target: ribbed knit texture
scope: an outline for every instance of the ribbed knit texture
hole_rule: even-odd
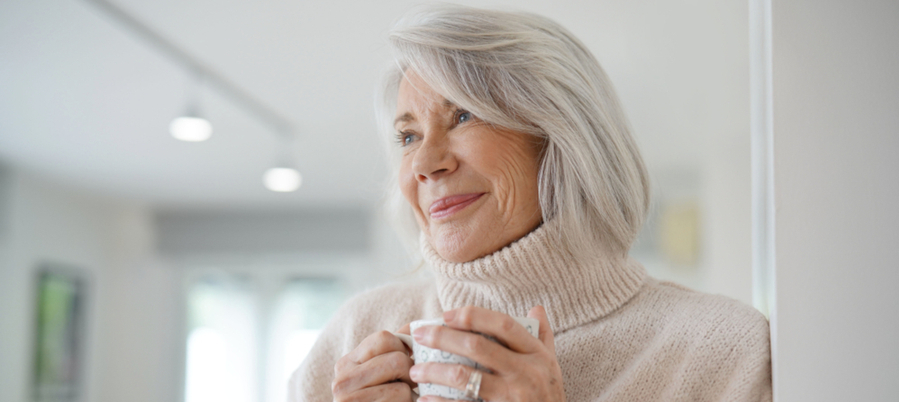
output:
[[[547,223],[521,239],[493,254],[468,263],[454,263],[443,260],[423,238],[421,242],[423,255],[437,277],[437,286],[441,307],[445,311],[470,305],[483,307],[515,316],[525,316],[532,307],[540,304],[546,308],[552,328],[558,333],[604,316],[616,309],[632,297],[644,284],[645,270],[640,264],[626,256],[613,256],[598,248],[594,258],[576,262],[560,245],[552,223]]]
[[[330,401],[334,363],[369,335],[380,330],[395,330],[414,320],[438,317],[443,311],[472,304],[516,316],[525,316],[534,305],[545,306],[554,333],[557,355],[563,374],[566,396],[571,401],[611,400],[617,401],[650,400],[758,401],[772,399],[768,328],[767,321],[758,311],[729,298],[701,293],[648,277],[640,264],[625,256],[613,256],[598,249],[595,257],[576,262],[560,248],[555,228],[548,223],[498,252],[472,262],[459,264],[444,261],[423,241],[423,253],[436,278],[386,285],[356,296],[339,310],[290,381],[289,396],[294,401]]]

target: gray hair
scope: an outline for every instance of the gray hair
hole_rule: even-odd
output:
[[[538,182],[543,221],[558,221],[561,243],[575,256],[586,256],[602,246],[612,253],[627,253],[646,219],[649,203],[648,175],[626,118],[610,81],[596,59],[584,45],[567,30],[547,18],[529,13],[486,10],[454,5],[429,5],[411,10],[396,23],[388,36],[397,63],[388,71],[376,103],[378,117],[392,160],[393,175],[387,202],[388,213],[408,242],[417,243],[419,230],[410,207],[403,198],[398,186],[399,148],[393,140],[395,130],[392,126],[400,83],[407,69],[414,71],[436,92],[487,122],[538,137],[544,146]]]

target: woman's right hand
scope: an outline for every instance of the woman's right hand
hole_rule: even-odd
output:
[[[414,401],[412,389],[416,384],[410,379],[409,370],[414,363],[405,344],[396,336],[387,331],[379,331],[368,336],[352,351],[338,360],[335,366],[335,378],[332,384],[332,393],[335,401]],[[409,324],[397,332],[409,335]]]

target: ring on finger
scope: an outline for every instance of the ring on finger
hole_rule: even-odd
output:
[[[482,379],[482,373],[477,370],[473,370],[470,374],[468,381],[465,387],[465,398],[474,401],[479,400],[479,395]]]

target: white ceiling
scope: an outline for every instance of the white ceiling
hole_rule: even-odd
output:
[[[202,109],[216,128],[212,139],[203,143],[185,143],[170,138],[167,123],[185,109],[187,70],[85,0],[46,1],[5,0],[0,3],[0,162],[38,173],[94,191],[137,200],[168,208],[215,206],[273,207],[368,206],[378,200],[386,173],[374,124],[373,95],[378,78],[389,60],[385,34],[393,21],[418,0],[362,1],[114,0],[115,4],[294,123],[300,139],[293,150],[305,181],[300,190],[289,195],[265,191],[260,180],[264,170],[276,162],[277,136],[253,116],[210,87],[202,93]],[[701,165],[712,138],[727,132],[748,132],[747,2],[547,1],[462,1],[458,3],[529,10],[547,15],[570,29],[592,49],[615,83],[652,169]]]

